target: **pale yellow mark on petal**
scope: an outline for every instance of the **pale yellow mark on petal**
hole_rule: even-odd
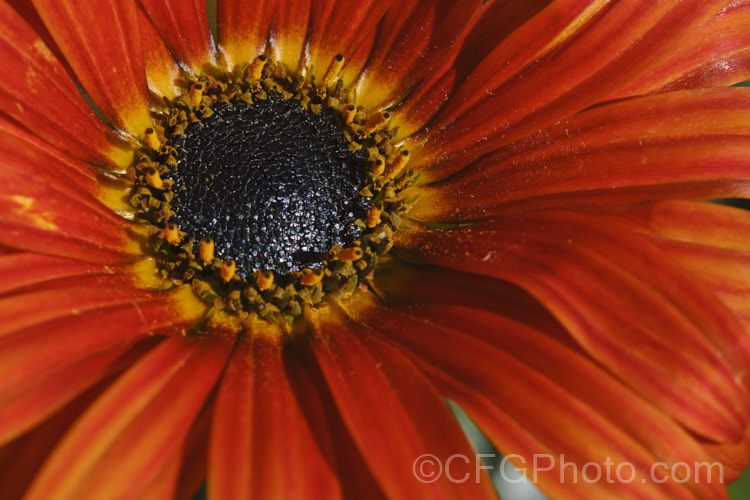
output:
[[[538,58],[543,56],[558,46],[575,33],[583,26],[587,23],[612,0],[596,0],[589,5],[584,11],[553,40],[539,52],[536,56]]]
[[[56,58],[50,50],[43,41],[37,40],[33,45],[33,49],[48,62],[55,62]]]
[[[131,266],[131,271],[136,280],[135,284],[138,288],[149,289],[165,289],[171,286],[169,282],[163,278],[158,268],[155,260],[151,257],[146,257]]]
[[[170,99],[173,100],[179,97],[181,90],[174,82],[179,81],[180,76],[179,69],[176,65],[171,68],[162,68],[162,72],[154,72],[156,71],[147,72],[147,84],[150,90],[157,94]]]
[[[256,336],[261,335],[276,340],[280,340],[288,336],[288,326],[286,323],[280,324],[271,322],[264,319],[253,313],[245,323],[244,327],[246,332],[250,336]]]
[[[14,212],[31,222],[35,226],[40,229],[47,230],[56,230],[60,228],[53,222],[53,216],[51,213],[34,209],[35,200],[32,198],[20,195],[13,195],[10,199],[19,206]]]
[[[220,310],[215,310],[209,313],[210,317],[198,332],[194,332],[199,334],[209,332],[214,336],[222,336],[231,341],[235,340],[244,327],[241,319],[236,316],[232,315]],[[200,303],[205,309],[206,305],[201,302]]]
[[[113,145],[107,153],[108,156],[116,166],[120,168],[124,173],[128,166],[132,165],[135,157],[135,149],[130,147],[125,146],[117,144],[119,145]]]
[[[172,293],[172,298],[174,301],[180,316],[189,322],[198,320],[204,317],[207,311],[209,306],[198,298],[192,290],[190,285],[186,284],[176,287]]]
[[[121,189],[109,187],[102,187],[102,188],[97,195],[98,200],[115,212],[127,219],[133,219],[125,214],[131,214],[134,210],[129,201],[130,197],[130,193],[129,189]]]
[[[25,72],[25,76],[26,90],[33,94],[37,94],[39,91],[35,82],[39,77],[39,73],[35,71],[32,67],[27,67]]]

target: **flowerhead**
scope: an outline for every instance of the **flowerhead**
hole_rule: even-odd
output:
[[[11,498],[190,498],[203,483],[210,498],[494,497],[492,484],[444,400],[459,403],[501,452],[552,498],[719,498],[748,463],[748,221],[742,211],[706,201],[747,197],[750,93],[731,84],[748,79],[750,5],[742,1],[482,1],[344,2],[218,0],[214,36],[204,2],[35,0],[0,3],[2,88],[0,233],[0,384],[3,491]],[[591,464],[615,473],[589,481]]]

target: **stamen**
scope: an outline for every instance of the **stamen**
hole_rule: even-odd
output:
[[[337,260],[344,262],[351,262],[356,260],[362,257],[363,253],[361,247],[351,247],[349,248],[345,248],[340,251],[337,256]]]
[[[303,274],[301,279],[301,283],[306,286],[311,286],[316,284],[320,282],[323,277],[323,270],[319,268],[314,270],[308,269],[303,270]]]
[[[175,245],[179,244],[184,234],[180,232],[176,224],[172,223],[168,223],[165,227],[163,232],[165,240],[170,244]]]
[[[323,88],[327,89],[332,86],[338,77],[343,67],[345,60],[343,54],[337,54],[332,60],[327,70],[323,79]]]
[[[223,261],[220,273],[222,280],[226,283],[230,281],[235,275],[236,269],[236,264],[234,260],[228,261]]]
[[[374,175],[378,176],[382,174],[384,174],[383,173],[385,169],[385,163],[382,157],[378,157],[375,161],[371,163],[371,170]]]
[[[204,84],[200,82],[192,83],[189,93],[189,97],[193,107],[197,108],[201,105],[204,87]]]
[[[268,59],[266,55],[260,55],[252,62],[247,71],[247,77],[253,80],[260,80],[263,70]]]
[[[403,169],[409,161],[409,152],[404,149],[388,167],[385,173],[385,177],[388,179],[391,179],[397,176]]]
[[[372,206],[368,214],[367,219],[367,227],[372,228],[380,224],[381,220],[381,215],[383,210],[381,204],[377,204]]]
[[[385,128],[391,116],[390,112],[382,112],[375,115],[367,121],[365,125],[365,129],[366,133],[370,134],[376,132]]]
[[[256,280],[259,290],[264,291],[269,290],[273,286],[274,282],[274,274],[270,271],[265,271],[256,273]]]
[[[204,265],[208,265],[214,260],[215,256],[214,252],[215,250],[215,244],[213,239],[209,238],[205,238],[201,240],[199,251],[199,256]]]
[[[159,151],[161,144],[158,136],[154,128],[147,128],[145,132],[145,142],[148,147],[155,151]]]
[[[159,190],[163,189],[164,185],[162,180],[157,169],[150,167],[147,171],[145,177],[148,184],[155,188]]]
[[[354,118],[356,114],[356,108],[357,107],[352,104],[348,104],[345,108],[343,116],[344,117],[344,121],[346,125],[351,125],[353,122]]]

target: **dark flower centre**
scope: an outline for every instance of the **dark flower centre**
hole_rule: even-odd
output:
[[[368,199],[359,195],[365,181],[367,160],[365,153],[349,151],[349,143],[330,112],[315,114],[304,108],[295,100],[284,100],[272,93],[267,100],[258,100],[251,106],[241,101],[215,104],[212,117],[192,124],[172,142],[177,152],[178,164],[168,175],[174,182],[173,220],[192,239],[211,238],[215,240],[217,256],[223,259],[234,259],[242,275],[260,268],[283,273],[313,266],[320,262],[322,254],[336,244],[345,245],[359,237],[360,229],[354,223],[355,219],[365,217],[371,204]]]
[[[123,179],[131,183],[129,201],[136,219],[148,227],[143,249],[153,256],[159,275],[175,286],[189,285],[195,296],[215,310],[244,320],[255,316],[289,326],[308,308],[345,298],[365,288],[381,257],[389,252],[403,217],[418,199],[405,194],[420,176],[407,167],[411,153],[394,141],[393,114],[386,109],[371,114],[353,102],[340,74],[346,58],[337,54],[322,75],[288,75],[284,66],[262,55],[228,73],[213,76],[203,75],[185,82],[185,93],[170,102],[151,127],[144,129],[143,141]]]

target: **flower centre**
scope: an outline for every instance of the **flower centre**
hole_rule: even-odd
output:
[[[406,168],[410,152],[393,144],[394,132],[390,127],[391,113],[385,110],[370,114],[353,103],[339,75],[346,59],[338,54],[322,76],[313,74],[289,75],[284,67],[263,56],[218,77],[203,75],[185,82],[185,94],[167,104],[154,125],[145,130],[142,148],[127,173],[135,218],[149,227],[147,249],[169,285],[189,284],[197,296],[216,310],[244,318],[256,316],[278,323],[292,323],[306,307],[318,307],[322,302],[342,299],[363,288],[382,256],[391,249],[393,232],[399,229],[402,217],[417,199],[404,196],[410,186],[418,182],[418,176]]]
[[[345,246],[361,235],[354,219],[366,217],[371,202],[358,194],[364,185],[367,163],[365,153],[349,151],[349,144],[331,113],[312,114],[295,101],[286,101],[273,92],[268,98],[250,105],[242,101],[216,104],[211,117],[191,125],[173,141],[178,161],[177,166],[166,176],[174,180],[173,220],[191,239],[214,238],[217,257],[235,260],[240,275],[264,268],[281,274],[319,264],[323,254],[336,244]]]

